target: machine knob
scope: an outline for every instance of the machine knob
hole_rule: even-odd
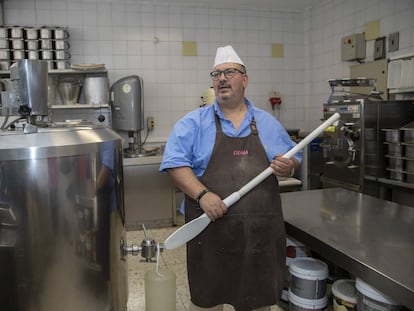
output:
[[[353,133],[351,135],[351,139],[355,141],[359,140],[360,138],[360,132],[359,130],[357,131],[353,131]]]
[[[18,112],[22,117],[26,117],[30,116],[31,110],[31,108],[27,105],[20,105],[19,110],[18,108]]]
[[[101,114],[102,115],[99,115],[97,119],[98,119],[99,122],[103,123],[105,120],[105,116]]]

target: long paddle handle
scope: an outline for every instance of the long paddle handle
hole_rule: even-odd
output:
[[[272,169],[270,166],[267,168],[251,180],[241,188],[228,196],[222,201],[229,207],[238,201],[242,197],[273,173]],[[290,158],[316,138],[318,136],[329,126],[340,118],[340,113],[336,113],[326,120],[317,128],[308,135],[296,145],[286,153],[282,156],[285,158]]]
[[[165,249],[173,249],[184,244],[192,239],[204,230],[210,222],[210,220],[204,212],[202,215],[187,223],[178,229],[167,238],[165,242]],[[233,193],[224,199],[223,202],[229,207],[238,201],[243,196],[265,179],[273,173],[272,168],[268,167],[239,190]],[[340,114],[335,113],[307,136],[293,148],[282,156],[286,158],[290,158],[314,139],[326,129],[330,125],[340,118]]]

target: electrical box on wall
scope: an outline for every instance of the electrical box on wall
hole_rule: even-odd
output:
[[[384,37],[380,37],[382,38],[378,38],[375,40],[374,51],[374,60],[382,59],[386,57],[386,38]]]
[[[360,59],[364,59],[366,55],[366,49],[365,38],[363,33],[356,33],[358,34],[353,34],[342,38],[341,41],[341,59],[344,61],[351,61]]]

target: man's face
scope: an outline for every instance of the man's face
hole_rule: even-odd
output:
[[[233,63],[226,63],[218,65],[214,68],[213,74],[217,75],[213,79],[213,84],[216,96],[219,103],[223,103],[227,101],[239,101],[243,100],[244,96],[244,92],[248,82],[248,78],[246,73],[243,73],[243,69],[240,65]]]

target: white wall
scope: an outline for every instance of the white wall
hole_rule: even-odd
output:
[[[229,44],[233,45],[247,66],[250,82],[247,93],[257,106],[271,111],[267,98],[268,92],[273,89],[282,93],[283,103],[278,117],[287,128],[297,128],[308,131],[320,124],[322,104],[329,95],[328,79],[348,76],[349,63],[340,62],[340,38],[355,32],[363,32],[365,22],[380,19],[382,36],[399,30],[401,52],[414,52],[414,46],[414,0],[338,0],[326,1],[324,5],[300,12],[267,11],[211,8],[205,7],[172,6],[127,0],[62,0],[4,0],[5,25],[53,25],[69,27],[72,58],[72,63],[106,63],[111,82],[130,74],[140,75],[144,81],[145,113],[155,117],[155,129],[149,141],[165,140],[175,121],[189,111],[198,107],[201,102],[200,96],[211,84],[208,73],[211,69],[217,46]],[[198,57],[182,57],[182,41],[198,41]],[[285,58],[271,58],[271,43],[283,43],[285,50]],[[157,44],[153,42],[155,36],[160,39]]]
[[[331,78],[349,77],[349,66],[357,64],[356,62],[341,62],[340,43],[341,38],[350,34],[364,32],[366,22],[380,20],[380,36],[387,36],[394,32],[399,32],[400,40],[400,50],[393,53],[387,53],[387,58],[401,54],[414,53],[414,0],[329,0],[323,6],[310,10],[307,14],[305,29],[305,46],[309,48],[308,60],[310,78],[305,88],[310,102],[310,117],[312,128],[317,124],[321,109],[320,103],[326,100],[330,90],[327,81]],[[367,60],[373,60],[373,41],[367,41]]]

